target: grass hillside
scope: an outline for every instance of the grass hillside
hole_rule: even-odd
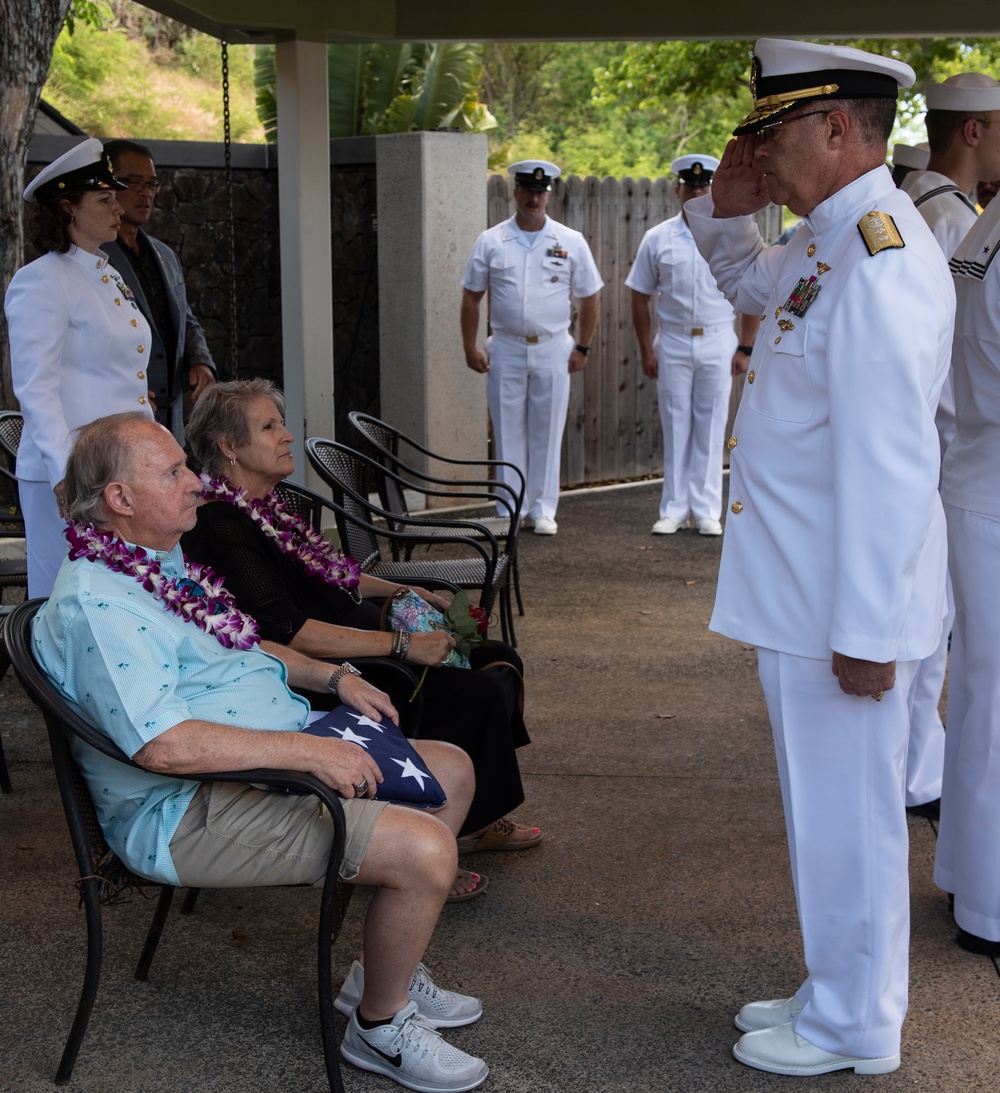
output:
[[[73,33],[64,28],[57,41],[43,97],[64,115],[91,135],[143,139],[221,141],[224,136],[220,42],[153,12],[130,0],[102,0],[97,4],[100,26],[76,18]],[[263,129],[257,118],[253,80],[253,46],[228,46],[232,139],[243,142],[263,142]]]

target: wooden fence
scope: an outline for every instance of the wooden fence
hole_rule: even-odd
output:
[[[558,182],[547,209],[552,219],[584,233],[605,283],[601,298],[601,315],[594,347],[585,370],[572,383],[568,420],[563,443],[562,487],[639,478],[662,474],[662,437],[656,405],[656,383],[644,376],[631,322],[630,291],[624,283],[644,232],[679,211],[672,180],[622,179],[571,176]],[[511,180],[495,174],[488,182],[488,218],[490,227],[514,214]],[[780,210],[772,205],[761,214],[761,228],[767,240],[780,232]],[[737,403],[742,384],[734,384],[733,404]]]

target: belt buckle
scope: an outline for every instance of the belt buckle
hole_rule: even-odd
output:
[[[704,333],[704,327],[693,327],[691,330],[691,336],[702,336]]]
[[[538,343],[539,338],[536,334],[531,336],[526,336],[525,338],[526,344],[533,345]]]

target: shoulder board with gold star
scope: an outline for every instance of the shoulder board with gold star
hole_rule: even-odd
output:
[[[878,211],[869,211],[858,223],[858,228],[871,257],[884,249],[905,248],[905,243],[900,235],[892,217],[886,213]]]

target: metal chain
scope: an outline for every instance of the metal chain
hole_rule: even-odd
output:
[[[238,322],[235,244],[235,225],[231,155],[231,129],[228,50],[227,40],[221,39],[222,80],[224,119],[224,139],[226,202],[226,222],[228,257],[228,287],[229,325],[227,342],[228,378],[239,378],[237,344]]]

